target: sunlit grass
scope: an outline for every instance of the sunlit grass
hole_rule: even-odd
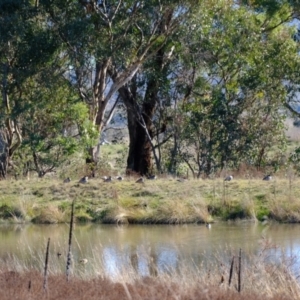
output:
[[[54,223],[67,222],[70,212],[70,202],[75,198],[75,216],[77,221],[88,222],[92,221],[97,222],[161,223],[169,223],[176,224],[180,223],[211,222],[219,218],[225,220],[230,219],[245,218],[255,220],[261,220],[266,217],[285,222],[300,222],[300,180],[294,177],[288,178],[275,178],[271,181],[264,181],[260,179],[235,178],[229,182],[224,182],[222,178],[202,180],[190,179],[180,183],[174,178],[162,178],[155,180],[146,180],[144,184],[135,183],[136,178],[126,178],[122,181],[115,181],[106,184],[101,178],[90,179],[87,184],[79,184],[78,179],[66,184],[58,179],[43,179],[0,181],[0,188],[2,192],[0,196],[0,219],[15,222],[26,222],[33,221],[43,223]]]

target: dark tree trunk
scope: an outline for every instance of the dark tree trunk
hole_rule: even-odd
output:
[[[7,170],[9,157],[8,157],[7,153],[2,153],[0,156],[0,179],[6,179]]]
[[[128,121],[128,126],[130,141],[129,151],[128,155],[127,164],[127,172],[134,172],[138,173],[142,175],[146,175],[150,173],[153,169],[152,156],[152,149],[151,142],[148,137],[153,138],[152,120],[150,119],[153,115],[153,109],[151,109],[151,106],[148,106],[143,113],[139,116],[135,113],[132,114],[136,116],[131,117]],[[132,113],[128,112],[128,117]],[[148,131],[149,137],[147,135],[146,130]],[[140,119],[143,118],[143,120]]]
[[[137,106],[136,95],[133,88],[131,92],[126,87],[122,87],[119,92],[126,106],[128,119],[129,141],[129,150],[127,162],[127,173],[133,172],[142,175],[147,175],[153,170],[151,139],[154,137],[152,119],[154,114],[156,103],[155,95],[148,92],[146,96],[150,101],[145,101],[141,109]],[[149,84],[148,90],[150,90],[150,86]]]
[[[160,77],[166,78],[167,74],[164,68],[169,58],[165,59],[165,53],[166,49],[160,48],[156,53],[156,55],[153,60],[153,72],[147,79],[147,83],[146,92],[141,107],[138,103],[138,93],[136,83],[136,77],[134,76],[130,83],[119,88],[119,93],[127,109],[129,137],[130,142],[127,163],[127,173],[135,172],[141,175],[149,175],[153,172],[152,152],[154,152],[152,141],[153,137],[166,129],[165,127],[155,132],[153,125],[153,118],[155,113],[158,97],[160,85]],[[169,26],[172,22],[173,10],[168,10],[165,14],[164,18],[159,29],[160,33],[165,34]],[[112,78],[117,78],[116,73],[112,70],[108,70]]]
[[[154,136],[153,119],[157,102],[158,86],[156,79],[152,78],[148,82],[147,88],[142,106],[138,107],[136,88],[134,79],[130,88],[125,86],[119,89],[119,93],[125,104],[127,109],[129,137],[129,150],[126,169],[127,173],[137,173],[141,175],[148,175],[153,172],[152,150],[153,152],[152,144],[152,140]]]

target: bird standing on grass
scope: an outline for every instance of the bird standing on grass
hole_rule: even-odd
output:
[[[113,177],[109,176],[105,179],[104,178],[104,182],[112,182],[112,178]]]
[[[230,176],[225,177],[224,181],[229,181],[233,180],[233,176],[232,175],[228,175]]]
[[[117,176],[116,179],[120,181],[124,180],[123,179],[123,177],[121,176]]]
[[[88,182],[88,176],[86,176],[82,177],[79,181],[79,183],[83,183],[84,184]]]
[[[70,177],[67,177],[66,180],[65,178],[63,182],[65,183],[69,183],[71,181]]]
[[[263,179],[264,181],[268,181],[272,180],[272,176],[270,174],[266,175]]]
[[[184,178],[178,178],[177,181],[180,182],[185,182],[187,180]]]
[[[150,175],[146,178],[149,180],[153,180],[157,179],[156,175]]]
[[[141,177],[135,182],[138,183],[144,183],[144,179],[145,178]]]

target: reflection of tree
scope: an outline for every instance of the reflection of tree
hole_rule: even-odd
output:
[[[158,274],[157,269],[158,271],[158,263],[157,265],[158,260],[158,256],[154,248],[152,247],[150,247],[148,262],[149,274],[151,276],[157,276]]]
[[[130,260],[133,270],[137,273],[139,272],[138,265],[138,260],[137,249],[136,245],[131,245],[130,250]]]

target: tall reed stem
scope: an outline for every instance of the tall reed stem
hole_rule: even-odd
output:
[[[234,256],[233,256],[230,268],[229,277],[228,286],[232,285],[231,284],[232,277],[233,273],[234,261]]]
[[[44,277],[43,288],[46,292],[47,289],[47,285],[48,273],[48,266],[49,250],[50,242],[50,238],[48,238],[47,246],[46,251],[45,262],[44,273]]]
[[[73,232],[74,214],[74,205],[75,201],[73,199],[71,210],[71,214],[69,230],[68,250],[67,258],[66,271],[66,278],[68,282],[69,280],[70,271],[71,265],[71,252],[72,238]]]
[[[240,248],[239,255],[239,259],[238,274],[238,292],[241,292],[241,254],[242,250]]]

